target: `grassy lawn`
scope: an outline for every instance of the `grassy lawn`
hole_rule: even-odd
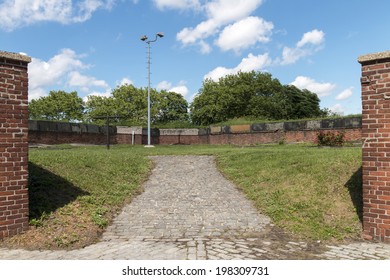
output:
[[[260,211],[271,217],[274,223],[298,238],[313,240],[333,241],[359,238],[361,229],[359,217],[361,209],[361,148],[319,148],[306,145],[265,145],[245,148],[226,146],[158,146],[153,149],[146,149],[141,146],[114,146],[108,151],[103,147],[86,147],[72,148],[68,146],[60,146],[53,149],[30,149],[30,218],[31,230],[25,234],[8,239],[3,245],[30,248],[78,248],[96,241],[115,215],[119,212],[123,205],[130,202],[132,197],[142,191],[142,182],[147,179],[152,166],[151,162],[147,159],[147,155],[198,154],[216,155],[219,169],[242,190]]]

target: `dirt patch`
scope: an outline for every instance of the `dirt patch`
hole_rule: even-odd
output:
[[[82,248],[89,245],[97,242],[102,234],[102,229],[91,223],[86,223],[75,225],[68,225],[59,223],[57,224],[46,224],[40,227],[31,226],[29,231],[25,232],[25,233],[8,238],[0,242],[0,247],[5,247],[15,249],[38,250],[70,250]]]

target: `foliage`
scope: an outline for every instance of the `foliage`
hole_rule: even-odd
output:
[[[147,116],[147,91],[141,88],[137,88],[132,85],[124,85],[119,87],[118,87],[112,92],[112,96],[108,97],[98,96],[89,96],[86,105],[86,121],[101,124],[105,122],[105,120],[99,120],[98,117],[109,116],[117,116],[119,117],[110,121],[116,124],[130,120],[137,125],[146,122]]]
[[[345,134],[342,132],[336,132],[338,133],[332,132],[331,131],[325,132],[322,131],[317,133],[317,140],[318,146],[343,146],[345,142]]]
[[[188,109],[188,102],[184,99],[182,95],[174,92],[168,92],[163,90],[162,92],[155,97],[156,101],[156,105],[158,109],[158,112],[153,122],[159,123],[180,122],[184,122],[189,120]]]
[[[196,124],[207,125],[224,121],[235,118],[248,117],[267,119],[271,120],[284,119],[296,119],[326,116],[327,111],[320,109],[319,104],[320,101],[317,95],[307,90],[301,90],[291,85],[282,85],[277,79],[273,78],[271,74],[252,71],[253,72],[239,72],[238,74],[225,76],[216,81],[209,79],[205,80],[198,94],[191,105],[191,115],[192,121]]]
[[[37,120],[62,121],[82,121],[83,117],[83,110],[84,110],[82,98],[78,97],[77,92],[54,91],[50,91],[49,95],[45,97],[40,97],[39,99],[33,100],[29,103],[29,109],[30,119]]]
[[[106,116],[119,116],[111,121],[115,124],[138,125],[145,125],[147,122],[147,88],[137,88],[132,85],[123,85],[115,89],[110,97],[93,96],[89,96],[86,105],[86,121],[102,124],[104,120],[98,120],[97,117]],[[151,123],[165,123],[175,121],[183,121],[188,120],[188,115],[187,111],[188,105],[187,101],[178,93],[164,91],[158,92],[152,88],[150,92],[151,104]]]

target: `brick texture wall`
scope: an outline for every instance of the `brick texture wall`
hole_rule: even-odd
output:
[[[390,242],[390,52],[383,52],[359,57],[359,61],[362,66],[362,75],[361,79],[362,95],[362,127],[363,149],[363,222],[364,237],[368,239],[374,239],[380,241]]]
[[[31,58],[22,55],[5,52],[0,52],[0,239],[20,233],[28,229],[28,191],[27,187],[28,179],[28,81],[27,66]]]
[[[247,125],[237,125],[218,127],[213,127],[202,129],[152,129],[151,143],[157,145],[173,145],[180,144],[184,145],[203,144],[212,144],[253,145],[265,143],[277,143],[281,142],[290,143],[317,143],[317,132],[343,132],[345,135],[345,140],[349,142],[361,142],[361,117],[352,117],[346,118],[306,121],[302,121],[274,123],[266,123]],[[30,144],[57,144],[72,143],[99,144],[101,145],[106,143],[106,128],[93,125],[65,123],[58,123],[46,121],[29,121],[29,140]],[[142,127],[110,127],[110,144],[132,144],[145,145],[147,142],[147,129],[142,129]]]

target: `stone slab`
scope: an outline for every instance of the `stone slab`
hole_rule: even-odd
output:
[[[247,124],[248,125],[234,125],[230,126],[230,132],[234,134],[237,133],[247,133],[251,132],[251,125]]]
[[[267,131],[273,131],[284,130],[284,123],[282,122],[278,122],[274,123],[267,123],[266,125]]]
[[[230,134],[231,132],[231,127],[229,126],[222,126],[221,129],[222,134]]]
[[[38,130],[41,131],[52,131],[56,132],[57,130],[57,124],[56,122],[44,121],[38,121]]]
[[[117,134],[129,134],[131,135],[134,131],[134,134],[139,135],[143,134],[142,133],[142,127],[138,126],[133,127],[123,126],[117,126]]]
[[[267,127],[266,123],[259,123],[257,124],[252,124],[251,129],[253,131],[259,132],[262,131],[267,131]]]
[[[384,52],[380,52],[363,55],[358,57],[358,62],[361,63],[378,60],[385,59],[390,59],[390,51],[386,51]]]
[[[321,128],[321,121],[319,120],[308,120],[310,121],[306,121],[306,129],[312,130],[316,130]]]
[[[25,62],[30,63],[31,61],[31,57],[28,56],[23,54],[17,53],[8,52],[4,51],[0,51],[0,58],[4,58],[13,60]]]
[[[199,130],[197,129],[160,129],[160,135],[173,136],[185,135],[188,136],[195,136],[199,135]]]
[[[72,132],[72,128],[70,123],[64,122],[58,122],[57,125],[57,130],[60,132]]]
[[[321,120],[321,128],[324,129],[340,128],[344,128],[345,126],[345,119],[341,118],[337,119],[327,119]]]
[[[284,125],[284,130],[287,131],[295,131],[302,130],[306,129],[306,121],[295,121],[293,122],[285,122]]]
[[[81,129],[80,124],[76,124],[72,123],[70,124],[71,126],[71,132],[80,133],[81,133]]]
[[[362,126],[362,118],[360,117],[352,117],[354,118],[349,118],[345,119],[345,127],[348,128],[361,128]]]
[[[153,128],[151,128],[151,137],[158,137],[160,134],[159,129]],[[148,135],[148,129],[146,128],[142,128],[142,135]]]
[[[203,135],[201,136],[205,135],[209,135],[210,133],[210,128],[200,128],[198,131],[198,135]]]
[[[33,120],[29,120],[29,122],[28,127],[30,131],[38,131],[38,121]]]
[[[211,126],[210,129],[210,133],[213,134],[221,134],[222,132],[222,127],[218,126]]]

